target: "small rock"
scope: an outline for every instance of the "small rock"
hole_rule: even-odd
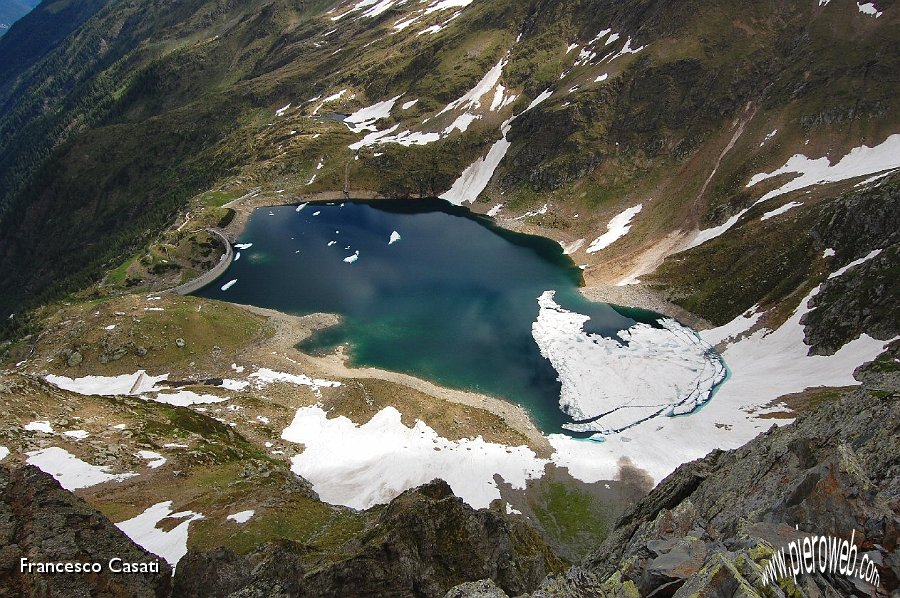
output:
[[[492,579],[486,579],[475,582],[467,582],[456,586],[447,592],[444,598],[508,598],[508,594],[496,585]]]
[[[187,345],[184,339],[179,337],[180,338],[176,338],[175,343],[178,348],[183,348]]]
[[[74,367],[80,365],[83,360],[83,355],[78,351],[74,351],[68,356],[67,363],[68,367]]]

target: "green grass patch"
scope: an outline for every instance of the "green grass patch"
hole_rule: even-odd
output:
[[[587,542],[599,542],[608,534],[608,522],[599,513],[593,497],[586,493],[561,483],[549,483],[544,489],[542,494],[543,504],[534,508],[535,513],[544,529],[564,542],[569,542],[583,536]]]

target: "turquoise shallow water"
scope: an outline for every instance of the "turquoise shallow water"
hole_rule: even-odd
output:
[[[560,387],[555,370],[541,355],[530,331],[539,311],[537,299],[545,290],[556,290],[556,301],[567,309],[591,316],[586,330],[609,336],[640,321],[655,324],[658,314],[588,302],[578,292],[582,274],[554,240],[511,232],[495,226],[492,220],[439,200],[381,200],[308,205],[299,212],[292,206],[258,209],[253,213],[238,243],[252,243],[216,282],[195,293],[199,296],[275,309],[294,314],[328,312],[342,315],[342,325],[322,331],[299,346],[307,352],[326,351],[347,342],[352,363],[407,373],[450,387],[476,390],[523,405],[544,432],[561,432],[560,426],[570,420],[558,405]],[[400,241],[388,244],[393,231],[400,233]],[[232,280],[238,281],[223,291],[222,287]],[[358,260],[344,261],[358,252]]]

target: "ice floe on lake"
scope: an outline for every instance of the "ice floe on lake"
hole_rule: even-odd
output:
[[[620,432],[647,420],[691,413],[710,399],[714,389],[726,376],[725,366],[714,350],[691,330],[668,318],[660,320],[660,328],[640,323],[617,333],[618,339],[584,332],[583,327],[590,317],[563,309],[554,300],[555,291],[545,291],[538,300],[540,311],[532,329],[533,336],[543,356],[548,359],[558,373],[561,384],[560,405],[577,423],[564,426],[575,431]]]

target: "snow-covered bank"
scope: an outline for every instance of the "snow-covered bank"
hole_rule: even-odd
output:
[[[747,212],[760,203],[781,195],[816,185],[834,183],[858,177],[880,173],[900,167],[900,134],[894,134],[885,139],[881,144],[871,147],[864,145],[852,149],[836,163],[832,165],[828,156],[812,159],[802,154],[795,154],[781,167],[769,173],[760,173],[753,175],[745,187],[750,188],[764,181],[779,176],[793,174],[792,178],[781,186],[766,193],[752,205],[733,215],[720,225],[699,231],[694,239],[684,249],[696,247],[724,233],[734,226]],[[784,213],[775,210],[764,215],[769,217]],[[797,206],[793,204],[790,208],[781,207],[785,211]]]
[[[230,398],[209,394],[201,394],[188,390],[174,391],[156,384],[167,379],[168,373],[155,376],[147,374],[145,370],[139,370],[133,374],[126,374],[115,376],[87,376],[80,378],[70,378],[49,374],[44,379],[59,388],[85,395],[113,396],[118,395],[137,395],[142,399],[171,405],[187,407],[192,405],[225,402]]]
[[[299,409],[291,425],[282,432],[282,439],[306,446],[304,452],[292,459],[292,470],[312,483],[315,490],[324,501],[360,509],[387,502],[404,491],[437,478],[447,480],[455,494],[477,509],[487,507],[491,501],[501,497],[493,476],[498,475],[515,488],[524,488],[527,480],[541,476],[547,461],[540,459],[527,447],[511,447],[484,441],[481,437],[453,441],[443,438],[421,420],[410,429],[401,422],[401,415],[393,406],[384,409],[360,427],[345,417],[330,418],[322,408],[314,406]]]
[[[835,354],[829,356],[809,355],[809,346],[805,343],[804,327],[800,320],[811,310],[809,306],[811,299],[819,293],[821,286],[817,286],[803,299],[787,321],[775,330],[762,328],[747,334],[763,314],[743,315],[722,327],[700,333],[711,342],[726,342],[723,356],[733,371],[732,377],[717,394],[715,401],[748,403],[758,399],[770,400],[786,394],[800,392],[808,388],[851,386],[860,384],[853,378],[853,371],[859,366],[877,357],[891,341],[880,341],[864,334],[840,348]],[[854,267],[878,255],[880,251],[876,250],[832,273],[829,278],[840,276]],[[721,329],[727,329],[727,337],[720,333]]]

